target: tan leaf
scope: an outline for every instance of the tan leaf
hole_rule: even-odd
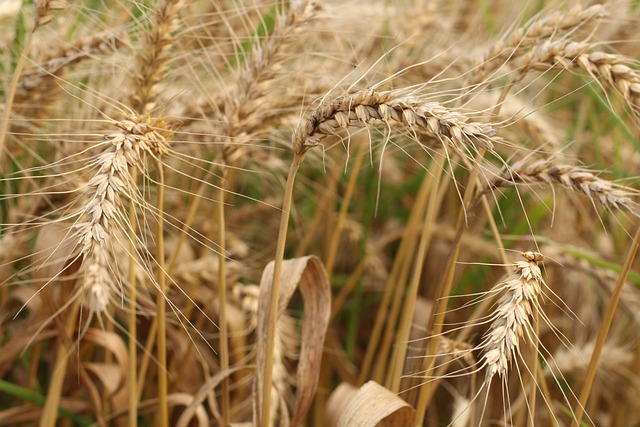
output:
[[[327,402],[325,417],[325,425],[328,427],[337,427],[339,418],[352,398],[354,397],[358,390],[357,388],[346,382],[342,382],[331,394]]]
[[[373,381],[370,381],[361,387],[346,405],[343,413],[342,413],[338,422],[338,427],[374,427],[384,420],[387,427],[413,427],[414,423],[415,411],[408,403],[389,390]]]
[[[297,368],[296,388],[296,402],[291,425],[296,426],[301,423],[309,408],[316,391],[325,336],[329,321],[331,300],[331,294],[329,280],[323,264],[317,256],[307,256],[284,261],[282,269],[282,273],[278,303],[278,318],[283,314],[295,290],[299,288],[305,307],[304,319],[302,324],[300,357]],[[257,373],[263,372],[265,361],[265,353],[268,322],[267,318],[269,302],[273,281],[274,262],[270,262],[264,269],[260,284],[257,335],[258,339],[257,352]],[[257,375],[253,390],[254,408],[260,408],[261,385],[261,375]],[[259,418],[254,413],[255,421]]]
[[[128,354],[127,349],[122,340],[117,334],[110,332],[93,328],[88,328],[83,338],[84,341],[93,343],[97,346],[103,347],[114,355],[117,363],[110,364],[100,363],[88,363],[85,365],[89,371],[98,377],[108,393],[108,396],[112,396],[126,384],[128,364]]]

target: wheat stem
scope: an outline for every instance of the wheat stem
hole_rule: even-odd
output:
[[[354,150],[355,162],[353,166],[353,171],[350,176],[347,185],[344,195],[342,197],[341,205],[335,225],[330,241],[329,247],[327,251],[326,262],[326,269],[329,279],[331,279],[335,264],[341,235],[347,215],[349,206],[355,190],[355,188],[363,160],[365,156],[361,154],[359,149]]]
[[[167,366],[166,320],[166,302],[167,294],[164,245],[164,169],[162,163],[157,161],[158,181],[157,210],[157,228],[156,237],[157,243],[156,256],[156,260],[158,267],[157,273],[158,291],[156,301],[157,308],[156,317],[158,319],[157,336],[157,350],[158,366],[157,370],[158,382],[158,397],[159,401],[158,416],[158,425],[161,427],[168,427],[169,423],[168,405]]]
[[[434,308],[434,313],[428,326],[427,329],[432,335],[429,345],[428,354],[430,355],[425,371],[427,377],[431,377],[434,364],[435,364],[435,355],[444,323],[444,319],[446,312],[447,297],[450,295],[456,266],[462,243],[462,238],[465,229],[467,208],[471,205],[471,202],[474,195],[479,173],[479,168],[474,168],[471,172],[468,181],[468,185],[463,196],[462,207],[459,212],[456,225],[456,237],[449,255],[443,279],[436,293],[436,301],[442,301],[443,308],[438,305]],[[432,383],[428,382],[421,390],[417,407],[422,411],[426,408],[432,396]],[[484,157],[485,149],[480,149],[476,156],[476,162]]]
[[[66,335],[59,338],[59,343],[54,366],[53,367],[45,402],[39,424],[39,427],[54,427],[57,419],[63,385],[67,370],[67,366],[69,358],[70,343],[76,326],[81,304],[79,299],[72,303],[66,321],[66,325],[64,330]]]
[[[226,268],[226,236],[225,213],[225,196],[226,174],[223,168],[220,186],[218,192],[218,210],[217,214],[218,224],[218,258],[219,262],[218,277],[219,324],[220,334],[220,347],[219,351],[220,357],[220,368],[223,373],[229,370],[229,352],[228,333],[227,310],[227,291]],[[226,424],[230,421],[229,383],[226,378],[221,382],[222,402],[222,418]]]
[[[276,327],[278,311],[278,303],[280,288],[282,269],[289,220],[291,211],[295,178],[298,170],[304,159],[305,154],[296,152],[294,155],[287,178],[283,200],[282,210],[276,249],[273,278],[273,282],[269,300],[267,336],[266,339],[267,346],[265,350],[263,373],[258,373],[258,380],[261,384],[261,388],[259,392],[261,396],[259,425],[262,427],[269,427],[271,410],[271,393],[273,381],[273,373],[274,351],[276,336]]]
[[[424,177],[411,211],[407,226],[404,231],[402,240],[388,279],[385,283],[385,291],[377,311],[374,325],[367,348],[358,380],[358,384],[364,384],[368,375],[377,382],[382,382],[383,370],[386,365],[397,317],[402,298],[403,288],[395,285],[399,283],[405,283],[409,263],[417,242],[414,230],[418,228],[420,218],[424,216],[431,184],[429,180]],[[373,372],[369,373],[375,356],[377,364]],[[382,337],[383,343],[379,344]]]
[[[137,378],[137,290],[136,270],[137,264],[134,254],[136,253],[136,244],[137,218],[135,204],[134,202],[129,205],[129,275],[128,279],[129,285],[129,302],[128,335],[129,373],[128,381],[129,389],[128,403],[129,405],[129,427],[136,427],[138,424],[138,401]],[[137,180],[137,169],[132,170],[132,177],[135,183]]]
[[[426,213],[424,217],[418,248],[414,258],[413,272],[405,296],[405,303],[396,336],[396,351],[390,365],[395,368],[390,371],[391,375],[390,390],[394,392],[399,392],[404,365],[408,348],[410,331],[415,310],[415,306],[427,251],[430,244],[437,214],[439,210],[438,196],[440,193],[438,185],[444,169],[445,156],[439,156],[437,160],[433,160],[431,166],[427,172],[428,180],[431,181]]]

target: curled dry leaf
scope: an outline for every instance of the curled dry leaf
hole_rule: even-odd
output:
[[[117,334],[103,330],[93,328],[89,328],[83,336],[84,341],[93,343],[98,347],[102,347],[114,355],[116,363],[84,363],[85,368],[98,378],[103,385],[107,397],[113,395],[121,389],[127,382],[128,354],[127,349],[122,340]]]
[[[392,427],[413,427],[414,423],[415,413],[414,409],[406,402],[391,391],[373,381],[369,381],[360,388],[345,406],[337,425],[339,427],[373,427],[378,425],[381,421],[385,421],[385,426]]]
[[[254,370],[255,366],[238,366],[222,372],[220,372],[211,377],[204,383],[193,397],[192,401],[188,404],[178,420],[176,427],[187,427],[192,418],[197,415],[197,411],[203,408],[202,404],[208,396],[215,393],[218,387],[223,380],[242,370]],[[214,416],[218,420],[223,420],[218,410],[215,398],[210,403],[210,409]]]
[[[297,370],[296,387],[296,402],[291,425],[296,426],[300,424],[309,408],[316,391],[325,336],[329,321],[331,306],[330,283],[323,264],[317,256],[307,256],[284,261],[278,303],[278,318],[284,312],[295,290],[299,288],[305,308],[301,334],[301,348]],[[270,262],[264,269],[260,284],[257,334],[257,373],[264,371],[267,330],[269,298],[273,282],[274,262]],[[253,388],[254,422],[259,422],[258,408],[260,407],[262,380],[258,374]]]
[[[346,382],[342,382],[332,393],[327,402],[325,417],[325,425],[329,427],[337,427],[340,416],[344,411],[346,407],[357,392],[357,388]]]

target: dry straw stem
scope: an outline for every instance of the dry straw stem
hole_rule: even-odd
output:
[[[523,160],[509,167],[505,173],[492,179],[489,187],[500,187],[511,186],[521,183],[531,184],[536,183],[560,184],[574,191],[584,194],[592,200],[600,203],[607,208],[618,209],[638,215],[638,204],[631,198],[636,196],[637,191],[627,187],[599,178],[594,172],[576,166],[566,165],[556,165],[548,160],[539,160],[535,161]]]
[[[640,74],[629,66],[635,63],[631,59],[619,54],[611,54],[599,51],[592,51],[593,45],[589,43],[580,43],[567,40],[545,42],[522,58],[521,69],[523,73],[530,69],[545,72],[552,68],[573,69],[582,69],[602,85],[618,91],[632,108],[636,115],[640,115]]]
[[[355,126],[365,126],[382,123],[391,128],[399,128],[412,134],[423,134],[441,141],[455,150],[464,158],[468,158],[472,152],[477,152],[480,147],[491,151],[499,139],[494,136],[496,132],[491,126],[484,123],[473,122],[465,115],[435,102],[428,102],[418,98],[405,96],[399,91],[386,91],[364,90],[353,94],[340,97],[317,108],[305,122],[296,131],[293,138],[293,151],[300,156],[313,147],[318,145],[323,137],[337,135],[339,130]]]
[[[533,316],[537,313],[543,313],[539,302],[542,292],[542,286],[546,286],[538,263],[545,259],[542,254],[535,252],[525,252],[521,254],[526,260],[514,263],[514,273],[507,281],[499,283],[489,292],[494,293],[503,293],[496,310],[491,316],[492,323],[479,348],[483,350],[483,355],[481,361],[481,367],[486,367],[486,377],[485,384],[489,385],[492,378],[497,374],[502,378],[506,378],[511,361],[520,354],[520,340],[524,337],[532,341],[536,339],[534,326],[531,321]]]

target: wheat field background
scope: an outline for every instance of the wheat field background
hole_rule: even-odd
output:
[[[0,426],[345,426],[640,426],[640,264],[635,257],[640,243],[640,1],[587,2],[480,0],[329,1],[161,0],[0,0]]]

